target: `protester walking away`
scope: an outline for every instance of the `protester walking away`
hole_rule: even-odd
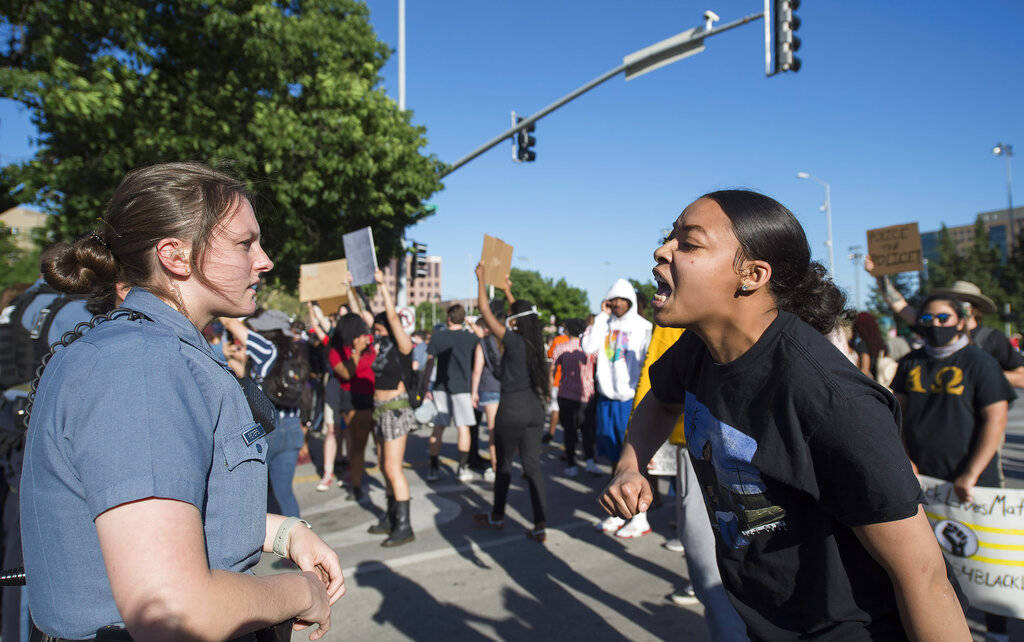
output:
[[[602,303],[602,308],[588,332],[583,336],[582,345],[584,352],[597,355],[596,376],[596,449],[598,454],[608,459],[614,464],[619,458],[637,384],[650,340],[653,325],[636,312],[636,291],[626,279],[618,279],[609,290]],[[640,511],[628,525],[620,517],[613,515],[598,523],[597,528],[605,532],[613,532],[627,538],[638,537],[651,532],[645,511]]]
[[[551,394],[552,400],[548,408],[550,415],[548,423],[548,429],[543,438],[543,443],[548,444],[554,438],[556,427],[559,423],[560,415],[560,410],[558,404],[559,390],[559,386],[561,378],[561,369],[555,366],[553,362],[553,355],[558,346],[569,340],[563,322],[555,336],[552,339],[548,347],[547,354],[548,361],[551,366]]]
[[[824,337],[842,311],[845,298],[811,257],[805,234],[790,210],[768,197],[744,189],[708,193],[688,206],[674,223],[671,235],[655,253],[655,322],[665,327],[686,327],[686,332],[650,369],[652,388],[636,408],[614,478],[600,499],[606,510],[625,518],[647,508],[653,494],[641,472],[684,412],[687,448],[716,537],[718,564],[723,582],[752,639],[893,639],[970,640],[962,602],[921,504],[923,494],[900,442],[898,405],[887,390],[858,371]]]
[[[340,407],[346,427],[346,433],[349,462],[350,488],[349,498],[361,503],[370,501],[362,490],[366,446],[372,429],[374,374],[372,367],[376,354],[369,328],[360,314],[351,312],[341,316],[330,340],[329,363],[339,382],[341,392]]]
[[[996,359],[1009,383],[1013,388],[1024,388],[1024,355],[1014,349],[1006,335],[996,328],[982,324],[985,315],[991,315],[997,312],[996,305],[989,297],[985,296],[977,285],[966,281],[956,281],[951,287],[934,290],[931,294],[949,296],[963,304],[966,317],[966,328],[972,342]],[[918,311],[906,301],[887,276],[876,277],[879,291],[892,310],[912,327],[917,323]],[[870,274],[874,269],[874,263],[868,255],[865,259],[865,268]]]
[[[484,268],[481,262],[476,269],[478,284],[478,306],[491,333],[500,344],[502,353],[496,372],[501,383],[501,397],[493,430],[498,464],[494,486],[494,503],[491,512],[473,515],[477,526],[499,529],[503,526],[513,458],[519,454],[529,490],[534,520],[533,528],[526,534],[533,540],[543,543],[546,539],[546,499],[543,476],[540,466],[541,439],[544,430],[545,408],[549,387],[540,319],[533,303],[525,300],[514,300],[510,304],[510,314],[503,325],[491,311],[483,277]]]
[[[563,321],[567,340],[558,344],[553,351],[550,370],[552,374],[556,371],[561,373],[560,385],[557,390],[557,401],[559,408],[559,419],[563,430],[566,459],[565,476],[577,477],[576,446],[582,432],[582,446],[585,460],[592,461],[595,455],[594,435],[583,430],[586,408],[594,393],[593,369],[597,357],[585,353],[581,346],[580,339],[586,327],[581,319],[571,319]],[[552,385],[552,395],[556,388]]]
[[[1005,438],[1008,406],[1017,397],[995,359],[979,347],[970,343],[966,327],[966,314],[961,303],[947,294],[938,294],[925,298],[914,330],[925,338],[925,346],[907,355],[901,361],[892,387],[903,410],[903,434],[907,452],[916,472],[951,482],[959,500],[966,503],[973,500],[973,487],[1003,488],[1003,476],[998,452]],[[1007,639],[1007,620],[1005,616],[986,613],[986,624],[992,640]]]
[[[444,428],[454,422],[458,432],[458,461],[457,478],[461,481],[470,481],[474,476],[468,464],[470,452],[470,426],[476,424],[471,395],[471,377],[474,351],[479,339],[465,327],[465,309],[460,303],[448,307],[446,327],[437,329],[432,335],[427,350],[429,355],[434,355],[436,359],[436,377],[432,392],[433,401],[438,411],[434,421],[434,430],[429,441],[430,463],[426,480],[433,481],[440,478],[440,453]]]
[[[300,416],[308,411],[309,398],[307,392],[310,367],[306,351],[294,341],[291,335],[291,321],[284,311],[270,309],[244,322],[234,318],[222,317],[219,322],[245,345],[249,364],[249,373],[274,404],[276,410],[275,429],[267,435],[268,449],[266,460],[269,476],[268,507],[270,511],[290,517],[300,517],[300,509],[293,490],[293,481],[299,452],[305,442]]]
[[[715,537],[693,468],[686,453],[685,416],[681,415],[676,421],[668,440],[675,453],[675,501],[676,537],[665,544],[665,549],[683,552],[690,581],[681,583],[668,599],[675,604],[685,607],[700,602],[705,608],[705,620],[711,639],[717,641],[747,641],[746,626],[729,599],[718,569],[715,548]],[[651,389],[649,368],[684,334],[682,329],[655,325],[637,388],[634,404],[634,410]]]
[[[387,494],[387,508],[379,523],[370,527],[370,534],[389,534],[381,546],[392,547],[412,542],[415,538],[410,519],[410,489],[404,470],[404,464],[407,436],[417,425],[407,390],[414,378],[412,366],[412,342],[402,325],[387,287],[384,273],[378,269],[375,273],[375,281],[385,305],[385,312],[375,315],[373,328],[377,344],[377,355],[372,365],[375,375],[374,407],[373,416],[375,436],[381,459],[380,468],[384,472]]]
[[[495,373],[500,359],[500,353],[496,339],[488,327],[484,318],[480,317],[474,325],[474,330],[477,335],[479,342],[474,351],[474,362],[471,386],[472,399],[475,408],[485,416],[489,434],[488,442],[490,458],[483,473],[483,479],[487,482],[494,482],[497,466],[497,459],[494,438],[494,429],[501,392],[500,383]],[[504,321],[505,315],[503,310],[496,311],[492,301],[491,311],[500,322]]]
[[[345,592],[338,556],[301,520],[266,513],[268,431],[273,429],[273,406],[257,387],[248,387],[251,404],[230,369],[216,358],[199,330],[214,318],[252,315],[260,276],[273,266],[260,244],[260,232],[243,182],[196,163],[171,163],[131,171],[115,190],[98,230],[71,245],[61,244],[42,266],[48,283],[64,293],[111,295],[118,281],[132,288],[120,312],[54,353],[39,380],[30,420],[20,492],[26,571],[32,618],[43,634],[59,639],[114,638],[128,634],[134,639],[230,639],[281,623],[284,630],[318,624],[310,639],[319,639],[330,629],[330,606]],[[295,561],[302,572],[255,577],[250,572],[264,550]]]
[[[335,327],[324,314],[320,307],[310,302],[308,308],[311,324],[310,328],[321,344],[319,351],[326,365],[323,380],[324,399],[323,408],[323,419],[320,432],[323,440],[322,453],[323,461],[321,478],[315,487],[316,492],[325,492],[333,488],[338,481],[334,468],[339,455],[339,442],[343,447],[346,442],[338,439],[338,433],[345,429],[344,416],[342,410],[342,392],[340,382],[330,365],[328,355],[330,340]]]

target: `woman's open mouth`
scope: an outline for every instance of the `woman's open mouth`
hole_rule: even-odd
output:
[[[673,290],[667,280],[662,277],[655,268],[652,272],[656,283],[658,287],[656,293],[653,297],[652,303],[660,307],[665,302]]]

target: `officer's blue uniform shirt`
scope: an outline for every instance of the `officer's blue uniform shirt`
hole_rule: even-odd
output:
[[[186,501],[199,509],[204,525],[207,556],[210,568],[245,572],[258,562],[265,537],[267,473],[265,462],[267,443],[261,427],[255,422],[238,382],[226,366],[216,360],[206,340],[184,316],[138,286],[130,291],[123,306],[146,314],[153,321],[105,321],[53,356],[43,375],[30,420],[21,487],[21,522],[32,618],[44,633],[65,638],[91,638],[99,627],[121,623],[107,576],[94,523],[97,516],[116,506],[151,496]]]
[[[63,334],[74,329],[75,325],[81,322],[90,320],[93,316],[86,308],[86,301],[82,299],[75,299],[67,303],[58,310],[50,326],[47,339],[47,344],[52,344],[60,340]],[[61,295],[50,293],[43,293],[34,297],[27,306],[21,320],[24,328],[30,331],[36,325],[40,312]],[[41,277],[26,292],[37,290],[46,283]]]

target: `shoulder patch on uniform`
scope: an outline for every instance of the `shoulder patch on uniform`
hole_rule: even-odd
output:
[[[247,447],[249,446],[261,437],[263,437],[266,433],[262,425],[256,424],[242,435]]]

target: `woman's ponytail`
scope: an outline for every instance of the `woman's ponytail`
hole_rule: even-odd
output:
[[[50,286],[63,293],[95,297],[104,297],[114,290],[118,274],[117,262],[106,241],[98,233],[94,232],[72,243],[57,243],[47,248],[41,255],[40,266],[43,277]]]
[[[821,264],[810,260],[810,251],[803,228],[792,213],[785,207],[770,197],[748,190],[722,190],[703,195],[718,204],[731,221],[742,255],[737,259],[762,260],[770,264],[772,271],[769,287],[779,308],[794,314],[823,334],[830,333],[844,309],[846,298],[844,293],[834,284]]]

